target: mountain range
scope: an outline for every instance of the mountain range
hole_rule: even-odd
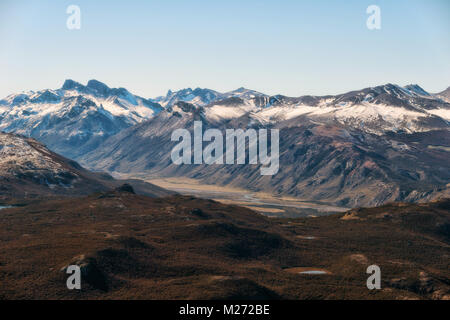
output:
[[[86,86],[68,79],[60,89],[14,94],[0,101],[0,130],[17,133],[32,137],[46,144],[51,150],[78,161],[85,167],[93,170],[144,178],[155,176],[182,176],[199,179],[205,183],[237,186],[256,191],[267,191],[281,195],[291,195],[299,198],[324,201],[346,206],[379,205],[389,201],[421,201],[434,199],[447,194],[450,181],[449,151],[450,147],[450,104],[447,99],[448,89],[438,94],[430,94],[417,85],[401,86],[390,84],[367,88],[338,95],[289,97],[281,95],[270,96],[244,88],[225,93],[207,89],[186,89],[174,92],[169,91],[166,96],[153,99],[141,98],[122,88],[115,89],[95,80],[89,81]],[[192,129],[194,120],[203,121],[204,129],[217,128],[223,131],[228,128],[274,128],[280,130],[280,170],[275,176],[260,176],[258,165],[175,165],[171,163],[170,153],[175,143],[170,141],[171,133],[178,128]]]

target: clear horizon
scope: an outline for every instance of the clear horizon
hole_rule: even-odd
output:
[[[125,2],[89,1],[43,1],[8,0],[0,2],[0,39],[2,43],[0,54],[0,99],[22,91],[60,88],[66,78],[85,84],[91,79],[96,79],[112,87],[124,87],[134,94],[147,98],[152,98],[185,88],[208,88],[224,93],[242,87],[272,95],[279,94],[290,96],[338,94],[389,83],[401,85],[417,84],[430,93],[440,92],[450,87],[450,2],[444,0],[424,1],[416,0],[378,1],[247,1],[243,3],[236,1],[219,2],[205,1],[129,1]],[[368,30],[366,8],[373,3],[381,8],[381,30]],[[72,4],[78,5],[81,10],[81,30],[67,30],[67,7]]]

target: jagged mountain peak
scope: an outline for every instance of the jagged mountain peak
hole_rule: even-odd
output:
[[[412,107],[410,103],[415,99],[422,99],[431,95],[419,86],[417,85],[410,85],[403,87],[396,84],[388,83],[386,84],[362,89],[349,92],[335,96],[334,104],[340,104],[344,102],[355,104],[372,102],[372,103],[406,107],[410,109]]]
[[[372,89],[380,93],[395,94],[406,94],[408,93],[407,90],[399,85],[390,83],[387,83],[387,84],[376,86],[369,89]],[[363,90],[365,89],[361,90],[359,91],[365,91]]]
[[[430,96],[430,94],[417,84],[410,84],[404,87],[404,88],[411,92],[412,92],[419,95],[426,96]]]
[[[165,107],[170,107],[175,105],[179,101],[191,103],[199,106],[203,106],[208,104],[221,98],[222,94],[218,92],[211,89],[197,87],[194,89],[190,88],[186,88],[176,91],[168,90],[166,97],[160,97],[153,100],[159,103]]]
[[[105,96],[109,94],[110,94],[111,90],[107,85],[97,80],[94,79],[90,80],[89,80],[86,87],[96,92],[97,93],[102,95]]]
[[[252,99],[262,97],[268,97],[268,95],[262,93],[254,90],[243,87],[228,92],[223,95],[228,98],[231,97],[235,97],[245,99]]]
[[[261,93],[253,90],[242,87],[235,90],[224,93],[218,92],[218,91],[206,88],[200,88],[198,87],[194,89],[190,88],[183,89],[176,91],[171,91],[170,89],[165,97],[157,97],[154,101],[161,103],[163,106],[168,107],[175,105],[179,101],[189,102],[198,106],[206,106],[211,104],[217,102],[231,98],[253,99],[259,97],[266,97],[267,95]]]
[[[81,94],[90,94],[96,96],[104,97],[115,96],[126,96],[130,94],[128,90],[124,88],[111,88],[103,82],[93,79],[89,80],[86,85],[80,83],[70,79],[67,79],[64,83],[61,90],[66,91],[76,91]]]
[[[85,86],[80,83],[75,81],[71,79],[66,79],[62,87],[60,88],[63,90],[81,90],[85,88]]]
[[[261,95],[266,95],[262,93],[254,90],[243,87],[240,87],[236,89],[228,92],[225,94],[231,94],[238,95],[248,93],[246,94]]]

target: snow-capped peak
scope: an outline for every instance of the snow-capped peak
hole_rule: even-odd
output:
[[[68,156],[73,156],[72,152],[83,152],[74,148],[68,154],[69,145],[79,147],[86,144],[92,139],[105,139],[123,129],[151,118],[163,109],[159,104],[152,101],[132,94],[124,88],[111,88],[98,80],[91,80],[85,85],[69,79],[65,81],[60,89],[52,90],[48,89],[35,92],[33,91],[9,96],[0,102],[0,130],[7,132],[13,132],[33,137],[44,142],[56,151]],[[60,144],[66,145],[63,149]]]
[[[69,79],[66,79],[62,87],[60,88],[63,90],[80,90],[85,89],[85,86],[73,80]]]
[[[411,84],[404,87],[404,88],[410,92],[416,94],[420,96],[429,96],[431,95],[422,88],[419,85],[415,84]]]
[[[169,90],[166,96],[157,98],[153,100],[159,103],[165,107],[170,107],[174,105],[180,101],[187,102],[199,106],[203,106],[215,101],[221,97],[221,93],[210,89],[198,88],[194,89],[190,88],[186,88],[175,92]]]

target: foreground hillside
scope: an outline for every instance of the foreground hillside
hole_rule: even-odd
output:
[[[294,219],[271,219],[244,208],[183,196],[154,199],[134,194],[132,188],[100,193],[80,199],[53,200],[0,211],[0,299],[144,299],[361,299],[450,299],[450,200],[418,205],[398,203],[372,209],[357,209],[344,213],[326,217]],[[66,290],[64,269],[69,263],[82,266],[83,279],[81,292]],[[382,272],[382,290],[370,291],[366,288],[366,268],[373,263],[379,265]]]

